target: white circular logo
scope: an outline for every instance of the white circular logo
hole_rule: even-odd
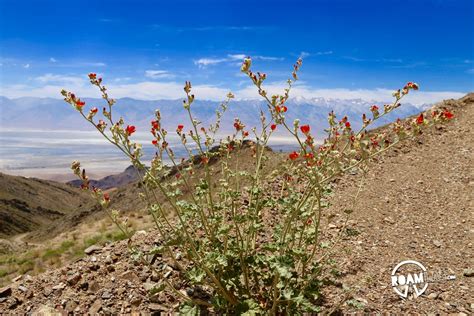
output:
[[[403,298],[407,298],[410,293],[415,298],[423,294],[426,290],[428,286],[426,271],[427,273],[427,269],[420,263],[416,261],[412,260],[401,261],[392,271],[391,276],[391,281],[392,287],[397,294]]]

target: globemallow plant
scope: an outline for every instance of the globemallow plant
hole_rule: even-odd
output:
[[[136,128],[113,114],[116,101],[109,96],[108,91],[96,74],[89,74],[90,83],[98,88],[106,104],[98,120],[98,108],[85,109],[85,102],[73,93],[63,90],[64,100],[71,105],[106,139],[127,157],[140,173],[143,191],[138,198],[144,199],[156,226],[157,246],[147,252],[129,243],[132,256],[156,270],[148,258],[156,253],[174,262],[186,287],[192,290],[183,293],[163,275],[161,284],[151,291],[170,291],[182,301],[180,312],[194,314],[205,310],[219,314],[253,314],[289,315],[320,311],[321,291],[327,270],[331,263],[331,248],[321,243],[322,215],[328,206],[328,199],[334,179],[348,172],[362,174],[366,172],[372,158],[385,152],[405,139],[417,136],[426,126],[452,118],[452,113],[442,109],[404,121],[398,120],[380,132],[367,131],[371,124],[400,107],[402,98],[419,87],[413,81],[393,93],[393,104],[373,105],[362,118],[362,128],[355,131],[347,117],[337,118],[333,112],[329,113],[325,139],[317,145],[310,123],[297,120],[288,123],[285,116],[291,109],[287,104],[293,84],[297,81],[302,59],[296,62],[286,88],[280,94],[270,95],[265,87],[266,73],[253,72],[251,58],[245,58],[241,70],[255,86],[260,96],[265,100],[267,108],[256,115],[260,116],[260,126],[248,127],[239,118],[235,119],[231,135],[217,139],[222,119],[234,95],[230,92],[217,110],[215,123],[205,127],[193,114],[194,95],[190,81],[185,83],[183,106],[189,118],[188,124],[179,124],[175,130],[188,157],[177,157],[167,140],[169,132],[162,127],[167,115],[157,110],[151,124],[151,142],[157,152],[148,166],[142,160],[142,146],[132,139]],[[266,170],[269,154],[267,145],[277,129],[286,130],[300,148],[292,152],[271,171]],[[83,182],[82,188],[91,192],[110,217],[125,234],[131,234],[115,209],[110,209],[110,196],[99,189],[91,187],[85,171],[78,162],[73,162],[72,169]],[[240,167],[239,156],[243,148],[251,149],[253,160],[251,170]],[[344,211],[348,215],[353,211],[349,205]],[[176,253],[182,254],[183,260],[176,260]]]

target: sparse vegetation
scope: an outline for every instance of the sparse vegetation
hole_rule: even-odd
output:
[[[239,119],[235,118],[233,134],[221,140],[215,138],[223,115],[234,95],[230,93],[217,111],[216,123],[206,128],[191,112],[195,96],[191,93],[192,85],[186,81],[184,107],[190,118],[189,132],[182,123],[177,126],[176,132],[189,156],[180,163],[167,141],[168,132],[162,126],[162,115],[158,110],[151,124],[152,142],[158,152],[148,168],[141,160],[142,147],[131,139],[137,129],[132,125],[126,125],[123,119],[113,120],[112,109],[115,103],[96,74],[89,74],[90,83],[98,87],[108,106],[102,110],[103,119],[94,120],[99,110],[95,107],[84,113],[85,102],[69,91],[61,91],[66,100],[111,143],[126,155],[143,176],[143,192],[140,197],[147,201],[148,209],[162,238],[161,244],[148,252],[131,246],[132,257],[154,268],[147,260],[148,255],[161,254],[173,261],[180,271],[183,280],[202,292],[200,296],[183,295],[163,276],[169,290],[183,299],[182,312],[197,314],[200,309],[210,309],[215,313],[280,314],[292,314],[304,312],[319,312],[322,286],[326,283],[326,274],[336,276],[340,274],[331,252],[337,240],[321,241],[321,217],[328,204],[328,198],[332,190],[331,180],[347,172],[363,175],[367,170],[369,161],[405,139],[419,135],[423,128],[437,122],[453,118],[448,110],[431,112],[429,117],[422,114],[407,123],[396,121],[390,130],[382,133],[368,133],[367,128],[374,122],[399,107],[401,99],[412,90],[417,90],[419,85],[410,82],[393,94],[395,101],[391,104],[370,107],[370,114],[362,117],[362,129],[354,131],[347,117],[338,120],[333,112],[329,113],[327,136],[322,144],[317,144],[308,124],[301,124],[299,120],[290,123],[285,120],[286,102],[303,61],[298,59],[287,87],[281,95],[270,95],[264,87],[265,74],[251,71],[251,60],[246,58],[241,69],[251,80],[266,103],[268,108],[260,113],[261,126],[249,128]],[[267,160],[267,144],[275,129],[283,129],[293,136],[300,149],[289,154],[287,160],[268,173],[262,172]],[[90,186],[88,177],[78,161],[72,164],[73,171],[83,182],[83,189],[89,189],[124,235],[129,237],[131,232],[129,219],[122,220],[117,211],[109,208],[111,202],[109,194]],[[246,144],[252,147],[254,170],[249,172],[240,168],[238,152]],[[220,173],[212,172],[210,165],[219,156],[222,160]],[[175,260],[177,252],[182,253],[186,260],[184,264]],[[348,217],[354,210],[348,204],[343,211]],[[165,167],[164,156],[171,161],[173,169]],[[165,200],[170,209],[165,209],[157,196]],[[350,237],[355,231],[342,229]],[[94,236],[91,242],[100,242],[100,237]],[[177,219],[169,219],[171,209]],[[189,141],[194,143],[196,150],[189,145]],[[183,191],[189,192],[185,200]],[[162,182],[172,177],[174,181]]]

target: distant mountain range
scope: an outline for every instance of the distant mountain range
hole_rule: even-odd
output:
[[[139,174],[134,166],[132,164],[122,172],[118,174],[112,175],[107,176],[97,180],[90,180],[90,186],[98,188],[105,190],[117,187],[122,187],[139,179]],[[66,183],[75,187],[79,187],[83,184],[82,180],[76,179]]]
[[[90,126],[78,114],[71,106],[60,99],[27,97],[12,99],[0,96],[0,127],[12,129],[47,129],[90,130]],[[300,119],[302,123],[309,123],[317,131],[322,132],[327,126],[327,114],[332,110],[340,117],[347,115],[355,128],[360,126],[360,119],[363,113],[369,113],[369,107],[374,104],[383,105],[374,101],[367,101],[359,99],[351,99],[347,100],[335,99],[314,98],[308,99],[300,97],[296,97],[287,102],[288,109],[287,118],[291,123],[296,117]],[[189,120],[186,112],[182,106],[182,100],[166,100],[146,101],[127,98],[122,98],[114,105],[115,115],[122,115],[127,123],[135,125],[139,131],[149,131],[149,122],[153,119],[155,110],[160,109],[163,119],[163,125],[167,128],[174,130],[177,124],[189,125]],[[259,126],[259,111],[267,109],[265,103],[259,100],[240,100],[232,101],[221,125],[224,132],[232,129],[234,117],[239,117],[248,127]],[[196,100],[192,107],[193,114],[207,126],[215,120],[215,111],[220,102]],[[402,118],[419,112],[429,105],[417,106],[402,102],[402,107],[379,122],[378,125],[383,125],[399,117]],[[100,108],[104,105],[104,100],[98,99],[86,98],[86,111],[93,106]]]

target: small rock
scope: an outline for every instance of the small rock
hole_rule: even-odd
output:
[[[98,291],[100,287],[99,288],[99,284],[95,281],[92,281],[89,285],[88,289],[89,291],[94,293]]]
[[[430,293],[428,296],[428,298],[432,299],[436,299],[437,298],[439,294],[437,293]]]
[[[81,279],[81,275],[78,273],[73,274],[71,277],[70,276],[67,280],[68,284],[70,284],[72,286],[76,285],[79,281]]]
[[[334,229],[338,227],[336,225],[331,223],[332,224],[328,224],[328,228],[330,229]]]
[[[97,257],[93,256],[90,258],[90,262],[97,262]]]
[[[388,180],[391,182],[395,182],[395,179],[391,178],[393,179]]]
[[[28,291],[29,290],[25,287],[21,285],[19,287],[18,285],[18,290],[19,290],[24,293]]]
[[[395,220],[394,220],[390,217],[385,217],[383,220],[388,223],[391,224],[395,224]]]
[[[423,180],[418,180],[417,183],[419,184],[423,184],[424,183]]]
[[[18,276],[13,279],[12,278],[12,282],[16,282],[22,279],[23,275],[20,275]]]
[[[78,304],[72,300],[68,300],[66,304],[65,303],[65,307],[66,311],[71,312],[73,312],[77,306]]]
[[[438,246],[438,248],[442,246],[442,243],[439,241],[438,240],[434,240],[433,243],[437,248]]]
[[[61,290],[65,288],[66,286],[65,284],[61,282],[62,283],[60,283],[57,285],[53,287],[52,286],[52,290],[56,291],[57,290]]]
[[[153,283],[149,282],[145,282],[144,284],[143,282],[143,288],[147,291],[153,290],[152,289],[156,286]]]
[[[473,277],[474,275],[474,270],[472,269],[466,269],[463,271],[463,275],[466,277]]]
[[[89,310],[89,314],[94,315],[95,315],[101,310],[102,306],[102,301],[99,299],[97,299],[92,305]]]
[[[108,291],[106,291],[102,294],[101,298],[104,299],[108,299],[112,298],[113,294]]]
[[[156,303],[152,303],[148,304],[148,306],[149,310],[154,311],[167,311],[168,309],[164,306],[160,304]]]
[[[132,271],[127,271],[121,274],[121,278],[127,280],[132,281],[139,282],[139,279],[137,275]]]
[[[132,306],[139,306],[142,301],[142,299],[138,297],[133,297],[135,298],[132,298],[130,302]]]
[[[88,255],[89,255],[95,252],[99,252],[102,248],[96,245],[93,245],[89,247],[84,250],[84,253]]]
[[[107,256],[104,261],[106,264],[112,264],[113,262],[113,261],[110,255],[107,255]]]
[[[52,294],[52,289],[51,287],[47,287],[43,289],[43,295],[47,297],[50,296],[51,292]]]
[[[0,289],[0,298],[6,297],[11,295],[12,293],[12,291],[11,287],[7,286],[8,287],[3,287],[5,288]]]

